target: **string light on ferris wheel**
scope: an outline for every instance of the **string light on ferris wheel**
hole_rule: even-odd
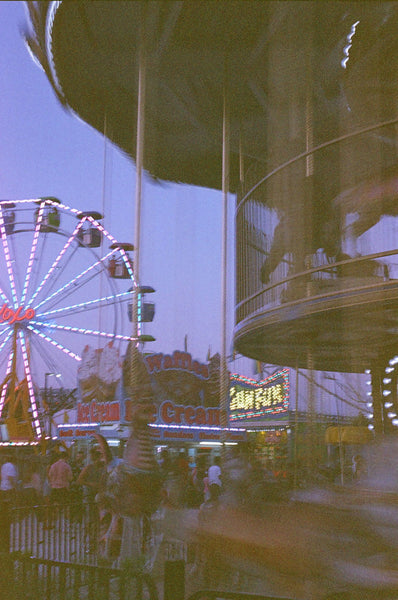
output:
[[[31,275],[32,271],[37,248],[40,230],[43,217],[44,207],[41,203],[37,217],[33,239],[32,246],[28,263],[26,276],[20,304],[22,306],[24,305],[27,293]]]
[[[64,292],[69,288],[77,283],[78,281],[92,270],[97,267],[103,263],[105,263],[108,258],[115,252],[111,251],[99,260],[95,262],[90,266],[70,281],[54,292],[54,293],[47,297],[38,304],[35,307],[36,312],[42,305],[48,302],[54,298],[58,295]]]
[[[0,288],[0,353],[7,354],[7,365],[2,375],[3,381],[0,397],[0,416],[4,410],[7,393],[10,389],[8,381],[14,386],[19,379],[22,367],[26,383],[33,429],[37,437],[43,433],[39,418],[37,395],[38,385],[31,367],[31,353],[41,348],[36,339],[42,340],[73,360],[80,363],[82,359],[76,351],[58,339],[57,333],[84,335],[128,344],[133,338],[120,332],[122,302],[128,303],[133,292],[138,293],[131,260],[126,249],[114,239],[97,220],[87,215],[82,219],[80,211],[63,205],[53,198],[13,201],[0,201],[0,227],[1,243],[8,276],[8,287],[11,293],[11,302],[4,290]],[[100,259],[93,251],[87,258],[91,262],[87,267],[78,257],[72,264],[68,250],[72,248],[72,258],[79,248],[95,248],[93,239],[98,240],[98,236],[89,237],[80,235],[83,222],[91,224],[83,232],[94,231],[89,227],[94,227],[116,247]],[[77,299],[80,289],[92,289],[92,281],[104,274],[111,293],[92,298],[88,293],[85,302],[72,302],[65,307],[64,299],[69,296]],[[120,285],[113,282],[109,261],[112,255],[121,261],[133,285],[128,291],[120,292]],[[111,310],[108,328],[91,328],[86,326],[87,320],[82,314],[103,308]],[[51,262],[51,245],[43,252],[46,236],[51,231],[68,238]],[[71,213],[80,220],[70,236],[65,229],[58,231],[61,209]],[[27,225],[25,214],[36,205],[32,226]],[[71,264],[80,267],[66,283],[62,272],[74,273],[70,269]],[[29,247],[22,244],[25,235],[33,232]],[[37,272],[40,277],[37,289],[30,289]],[[24,217],[16,222],[23,225],[22,229],[15,227],[15,213]],[[18,273],[18,259],[27,253],[27,264],[24,259]],[[50,301],[52,305],[49,310],[42,310]],[[45,352],[39,354],[42,360],[47,361]],[[19,372],[10,380],[14,368]],[[14,234],[25,234],[17,237],[14,244]],[[16,212],[6,210],[16,206]],[[18,289],[23,291],[18,301]],[[24,248],[25,253],[18,252],[18,248]],[[42,265],[41,273],[36,269]],[[62,237],[57,236],[57,240],[62,241]],[[43,297],[38,303],[40,293]],[[55,214],[55,220],[50,217]]]
[[[9,279],[14,309],[17,305],[17,296],[16,287],[9,249],[8,240],[6,233],[3,211],[4,210],[0,209],[0,231],[1,235],[4,254],[6,262],[7,271]]]
[[[76,238],[79,231],[82,226],[82,221],[80,221],[73,232],[58,255],[50,268],[39,286],[36,291],[28,302],[27,307],[31,306],[34,300],[43,288],[49,278],[56,268],[59,263],[61,259],[65,254],[67,250]]]

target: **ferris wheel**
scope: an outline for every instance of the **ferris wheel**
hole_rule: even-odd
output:
[[[65,205],[55,198],[48,197],[34,200],[0,201],[0,422],[5,422],[14,430],[20,426],[21,435],[32,439],[44,436],[41,396],[48,376],[56,375],[55,383],[64,389],[75,388],[84,348],[90,347],[100,351],[111,346],[123,356],[132,337],[132,328],[128,315],[133,295],[137,290],[130,253],[133,249],[132,244],[120,244],[101,224],[102,215],[94,212],[81,212]]]

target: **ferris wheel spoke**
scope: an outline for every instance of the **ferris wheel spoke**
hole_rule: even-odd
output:
[[[3,386],[1,391],[0,400],[0,417],[1,415],[3,410],[8,386],[7,385],[7,381],[6,381],[11,372],[14,355],[14,351],[12,348],[8,357],[8,361],[6,370],[3,382],[2,383]]]
[[[13,332],[12,329],[6,330],[8,329],[6,329],[1,332],[0,333],[0,337],[7,333],[7,334],[4,340],[1,342],[0,347],[0,356],[7,343],[11,337]]]
[[[9,300],[5,293],[4,294],[3,287],[4,287],[0,282],[0,298],[4,304],[9,305]]]
[[[42,339],[37,339],[37,336],[30,336],[30,340],[31,348],[35,350],[35,355],[39,357],[46,367],[46,371],[62,375],[58,372],[61,370],[60,366],[59,361],[54,360],[54,352],[52,352],[52,348],[47,342],[43,343]],[[42,371],[42,366],[40,367]]]
[[[28,262],[27,270],[22,294],[21,299],[21,305],[23,305],[25,301],[28,288],[30,281],[33,266],[37,248],[38,244],[39,234],[43,217],[44,203],[41,203],[39,209],[35,226],[32,245]]]
[[[91,310],[96,310],[103,306],[110,306],[119,304],[121,302],[126,302],[131,300],[131,291],[126,291],[111,296],[107,296],[57,309],[52,310],[42,313],[36,315],[36,320],[41,318],[45,319],[49,317],[63,317],[73,315]]]
[[[36,311],[41,307],[57,296],[62,293],[68,292],[69,288],[73,287],[70,293],[75,293],[79,289],[91,281],[92,277],[82,280],[83,277],[89,273],[94,269],[106,261],[115,251],[114,249],[105,256],[95,262],[63,286],[58,289],[35,306]],[[102,272],[95,272],[94,277],[100,273]]]
[[[64,326],[57,324],[47,324],[48,328],[54,331],[59,331],[89,335],[97,337],[110,339],[115,340],[120,340],[128,342],[136,338],[129,336],[96,330],[89,329],[80,327],[68,326]]]
[[[82,226],[82,221],[79,221],[73,232],[66,242],[48,270],[46,274],[36,290],[30,299],[27,305],[29,307],[33,302],[43,288],[46,283],[59,264],[61,260],[77,235],[79,231]]]
[[[81,357],[52,338],[37,329],[30,323],[27,327],[28,329],[55,347],[63,352],[70,357],[77,361],[81,361]]]
[[[32,416],[33,424],[37,437],[41,437],[41,427],[39,419],[38,410],[34,389],[26,345],[25,334],[20,330],[18,333],[19,335],[19,340],[23,359],[25,376],[27,382],[30,401],[31,406],[32,410]]]
[[[8,238],[6,232],[4,217],[2,208],[0,206],[0,232],[2,240],[3,248],[6,264],[10,285],[13,305],[15,309],[18,303],[17,296],[16,284],[13,271],[9,249]]]

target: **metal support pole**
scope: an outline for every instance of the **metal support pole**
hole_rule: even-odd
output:
[[[133,391],[137,384],[137,359],[136,354],[138,350],[138,293],[140,282],[141,219],[142,189],[142,178],[144,159],[145,115],[146,70],[145,23],[145,6],[143,2],[141,5],[141,17],[139,43],[138,86],[137,109],[136,148],[136,171],[135,204],[134,263],[134,275],[136,283],[136,287],[133,293],[132,306],[132,338],[130,358],[130,385],[131,399],[135,400]]]
[[[295,416],[294,439],[294,479],[293,483],[295,490],[298,485],[298,421],[299,387],[299,373],[298,362],[296,365],[295,398]]]
[[[229,155],[230,133],[229,120],[228,87],[225,80],[224,87],[223,110],[223,129],[222,152],[222,188],[223,202],[222,225],[222,243],[221,266],[221,345],[220,368],[220,407],[222,434],[220,439],[223,443],[223,454],[225,450],[226,432],[225,428],[228,426],[228,407],[227,407],[229,383],[226,359],[227,354],[226,350],[227,344],[227,252],[228,230],[228,203],[229,181]]]

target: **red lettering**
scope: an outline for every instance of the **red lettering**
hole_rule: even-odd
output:
[[[189,425],[191,425],[195,423],[196,417],[194,408],[191,406],[187,406],[185,409],[184,416],[185,422]]]
[[[119,407],[120,409],[119,403],[114,403],[110,405],[109,417],[111,421],[119,421],[120,419],[120,412]]]
[[[198,407],[196,411],[196,424],[199,425],[205,425],[206,423],[206,410],[202,407]]]
[[[3,315],[3,320],[6,321],[10,319],[13,316],[14,312],[14,311],[7,306],[4,308]]]
[[[90,413],[90,409],[89,405],[85,405],[81,403],[78,406],[77,422],[80,423],[88,423],[89,421]]]
[[[185,410],[185,407],[183,406],[175,406],[175,423],[177,424],[181,424],[181,417]]]
[[[148,367],[150,373],[151,373],[156,370],[157,371],[161,370],[163,354],[159,353],[159,354],[150,355],[145,357],[145,360]]]
[[[219,426],[220,424],[220,409],[218,408],[208,408],[207,411],[207,425],[212,426]]]
[[[173,405],[171,402],[167,401],[162,404],[161,409],[161,418],[164,424],[172,424],[174,420],[174,414]]]
[[[28,320],[29,320],[35,317],[35,310],[31,308],[28,308],[25,313],[24,318]]]
[[[29,308],[23,313],[23,307],[18,307],[15,311],[11,308],[6,305],[8,304],[3,304],[0,310],[0,322],[9,321],[10,324],[13,324],[18,321],[18,322],[31,319],[35,316],[35,312],[33,308]]]
[[[163,363],[164,369],[169,369],[173,368],[173,361],[171,356],[170,355],[166,355],[165,357],[164,355]]]

